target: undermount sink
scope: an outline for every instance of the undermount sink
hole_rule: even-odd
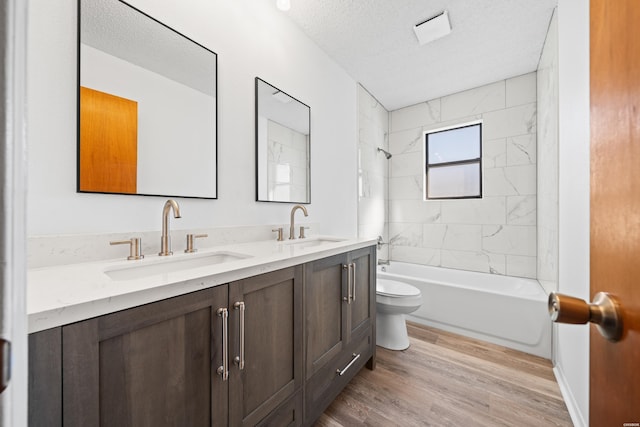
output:
[[[225,263],[242,259],[250,258],[250,255],[224,251],[219,251],[201,255],[179,255],[175,258],[171,257],[164,258],[153,263],[148,264],[144,263],[127,265],[113,268],[105,269],[104,273],[113,280],[117,281],[139,279],[154,275],[163,274],[187,270],[195,268]]]
[[[298,248],[303,248],[314,247],[326,244],[339,242],[346,240],[341,238],[325,237],[311,237],[313,238],[300,239],[292,240],[285,242],[285,244],[294,246]]]

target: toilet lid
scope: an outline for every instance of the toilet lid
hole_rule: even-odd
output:
[[[378,278],[376,285],[376,293],[382,295],[392,297],[414,296],[418,296],[421,294],[419,289],[407,283],[393,280],[386,279],[382,279]]]

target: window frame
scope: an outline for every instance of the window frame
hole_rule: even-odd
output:
[[[483,146],[482,142],[483,138],[483,122],[481,119],[470,122],[429,130],[423,132],[423,168],[424,166],[423,197],[423,201],[436,200],[452,200],[479,199],[483,199]],[[428,135],[459,129],[468,128],[466,127],[479,126],[479,150],[480,156],[477,158],[453,161],[434,164],[429,164]],[[436,168],[454,166],[467,165],[468,164],[478,164],[479,168],[479,194],[471,196],[430,197],[428,196],[429,172],[429,168]]]

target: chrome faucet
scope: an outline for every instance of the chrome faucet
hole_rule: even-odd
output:
[[[161,249],[159,255],[164,256],[172,255],[173,253],[171,250],[171,238],[169,228],[169,212],[173,209],[174,218],[181,218],[180,210],[179,206],[177,202],[171,199],[168,199],[163,208],[162,217],[162,228],[161,245]]]
[[[303,211],[305,217],[309,216],[307,210],[304,206],[300,205],[296,205],[292,208],[290,218],[290,231],[289,240],[295,239],[295,232],[294,215],[297,209],[299,209]]]

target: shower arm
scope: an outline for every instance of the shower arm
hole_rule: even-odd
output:
[[[392,154],[386,150],[382,148],[378,147],[377,150],[379,152],[385,153],[384,154],[387,159],[390,159],[392,156]]]

